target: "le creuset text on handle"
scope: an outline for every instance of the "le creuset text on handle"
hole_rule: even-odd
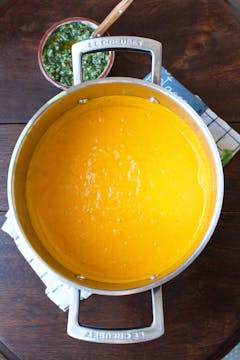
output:
[[[135,51],[146,52],[150,53],[152,58],[151,73],[151,81],[158,85],[160,84],[161,64],[162,52],[162,48],[161,43],[155,40],[141,37],[127,36],[106,36],[108,37],[95,38],[84,40],[74,44],[72,47],[72,59],[73,71],[74,85],[76,85],[83,82],[82,55],[87,53],[105,50],[128,50]]]
[[[151,325],[147,327],[131,329],[101,329],[82,326],[79,322],[80,293],[79,288],[71,287],[71,296],[69,310],[67,331],[70,336],[78,339],[93,342],[105,343],[120,344],[133,343],[149,341],[157,338],[164,334],[164,324],[162,300],[162,287],[157,287],[151,290],[152,298],[152,304],[153,320]]]

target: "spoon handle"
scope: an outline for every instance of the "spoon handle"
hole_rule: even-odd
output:
[[[93,33],[92,36],[93,37],[98,37],[104,34],[111,25],[120,17],[131,4],[134,0],[123,0],[119,2],[107,16]]]

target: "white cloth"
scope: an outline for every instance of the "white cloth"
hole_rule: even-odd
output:
[[[10,211],[8,211],[5,218],[7,218],[2,227],[2,230],[9,234],[14,240],[18,249],[35,272],[40,278],[46,286],[45,293],[60,309],[64,311],[68,310],[69,302],[69,294],[70,286],[57,279],[53,273],[47,269],[45,264],[41,260],[35,256],[34,252],[29,248],[21,237],[17,232],[15,224],[14,219]],[[91,293],[85,290],[81,290],[81,299],[85,299],[91,295]]]

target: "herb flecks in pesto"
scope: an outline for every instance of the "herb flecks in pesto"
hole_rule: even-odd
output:
[[[45,44],[43,49],[42,58],[43,66],[46,71],[53,80],[57,81],[66,86],[72,86],[73,84],[72,59],[71,48],[74,43],[90,38],[94,30],[88,25],[79,21],[72,22],[61,25],[50,35]],[[109,52],[99,52],[92,54],[86,54],[82,56],[83,79],[84,81],[98,78],[105,68],[109,60]]]

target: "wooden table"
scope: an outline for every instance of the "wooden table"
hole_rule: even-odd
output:
[[[66,335],[67,314],[58,309],[44,294],[44,286],[17,250],[12,239],[1,231],[1,261],[0,284],[1,288],[0,317],[1,350],[10,359],[32,360],[91,359],[158,359],[171,360],[220,359],[240,338],[239,320],[240,308],[240,281],[239,266],[240,244],[239,240],[240,226],[240,184],[239,177],[240,157],[239,153],[225,169],[225,198],[220,220],[212,238],[205,250],[187,270],[163,287],[165,322],[166,331],[164,336],[148,343],[112,346],[78,341]],[[163,64],[175,77],[203,99],[215,112],[229,123],[235,130],[240,131],[239,95],[240,91],[240,18],[228,2],[220,0],[167,0],[137,0],[111,29],[111,35],[133,35],[149,37],[161,41],[163,45]],[[42,34],[53,23],[60,19],[72,16],[84,16],[101,21],[117,2],[116,0],[74,0],[70,1],[56,0],[44,0],[6,1],[0,1],[0,44],[1,48],[0,71],[0,218],[2,225],[7,208],[6,179],[10,156],[18,136],[26,123],[41,105],[59,91],[45,80],[40,72],[37,61],[37,47]],[[151,320],[151,306],[149,292],[132,296],[116,297],[93,296],[82,303],[81,318],[84,323],[98,326],[121,327],[147,325]],[[142,77],[149,72],[150,61],[145,55],[122,53],[117,55],[115,63],[110,75]]]

